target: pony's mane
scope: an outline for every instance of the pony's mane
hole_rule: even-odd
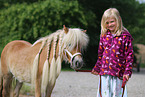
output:
[[[62,46],[63,45],[62,49],[66,48],[71,51],[74,47],[79,45],[82,49],[85,49],[89,41],[89,38],[86,33],[82,32],[82,30],[78,28],[69,28],[69,31],[66,35],[62,29],[61,30],[57,30],[57,31],[47,36],[41,38],[35,42],[32,46],[34,46],[39,43],[43,42],[47,40],[50,40],[48,41],[55,39],[53,38],[57,36],[55,35],[59,36],[58,35],[63,34],[61,35],[63,39],[62,38],[62,43],[60,45]],[[61,37],[57,37],[59,38]]]
[[[44,37],[42,37],[35,42],[34,42],[32,46],[34,46],[39,43],[43,42],[49,39],[49,40],[53,40],[54,35],[57,34],[57,35],[61,33],[60,32],[64,31],[62,30],[57,30],[57,31],[51,34]]]

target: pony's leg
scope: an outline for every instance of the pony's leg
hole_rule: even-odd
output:
[[[4,76],[0,75],[0,97],[2,97],[3,84],[3,77]]]
[[[4,75],[3,78],[3,86],[2,97],[10,97],[10,93],[12,80],[13,78],[11,77],[13,77],[11,73]]]
[[[48,85],[47,90],[47,96],[45,97],[51,97],[51,94],[53,89],[55,85],[55,83],[52,85]]]
[[[40,82],[41,84],[40,78],[41,77],[38,77],[35,82],[35,97],[41,97],[41,85]]]
[[[18,81],[17,79],[16,81],[16,85],[13,95],[13,97],[19,97],[19,93],[21,88],[23,84],[23,83]]]

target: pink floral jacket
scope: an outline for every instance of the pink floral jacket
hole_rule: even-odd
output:
[[[98,59],[93,69],[99,73],[99,75],[109,75],[122,77],[124,73],[125,74],[131,76],[132,72],[133,60],[133,48],[132,43],[133,39],[130,33],[126,31],[127,32],[121,32],[123,33],[119,36],[113,36],[110,31],[107,31],[106,34],[101,36],[100,39],[98,51]]]

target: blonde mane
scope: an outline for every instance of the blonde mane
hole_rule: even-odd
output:
[[[63,31],[64,30],[57,30],[57,31],[47,36],[41,38],[34,43],[33,43],[32,47],[39,43],[40,43],[47,40],[53,40],[54,35],[56,35],[61,34],[59,33]],[[57,33],[58,33],[58,34],[57,34]]]
[[[53,40],[56,35],[58,36],[58,35],[62,34],[61,37],[57,37],[59,38],[63,38],[62,41],[63,42],[58,45],[61,45],[62,49],[66,48],[71,51],[75,46],[78,46],[78,43],[80,45],[81,49],[85,49],[86,48],[89,41],[89,38],[86,33],[82,33],[82,30],[78,28],[72,28],[74,29],[70,28],[69,27],[69,31],[66,35],[63,30],[58,30],[55,32],[45,37],[43,37],[36,41],[32,46],[36,45],[38,43],[43,42],[47,40]]]

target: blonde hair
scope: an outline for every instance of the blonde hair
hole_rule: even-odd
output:
[[[115,30],[117,36],[118,36],[123,32],[121,31],[126,31],[128,30],[124,27],[123,26],[122,20],[118,10],[115,8],[111,8],[107,9],[104,13],[102,17],[101,24],[101,35],[104,35],[106,32],[107,31],[106,26],[106,20],[111,17],[115,18],[116,22],[117,22],[117,26]]]

